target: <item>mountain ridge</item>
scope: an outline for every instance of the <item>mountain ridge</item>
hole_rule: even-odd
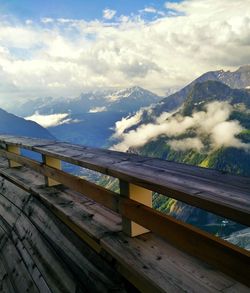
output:
[[[8,112],[0,108],[0,133],[3,134],[22,136],[33,137],[49,139],[54,139],[54,136],[49,133],[49,131],[38,124],[32,121],[28,121],[24,119]]]
[[[154,114],[159,114],[165,111],[172,111],[180,106],[184,101],[194,85],[205,81],[218,81],[225,84],[234,89],[240,89],[244,88],[245,89],[250,86],[250,65],[244,65],[234,71],[223,71],[225,70],[210,71],[203,74],[183,88],[175,93],[161,100],[159,105],[156,105],[153,110]]]
[[[111,90],[95,91],[84,93],[75,98],[55,98],[49,97],[41,99],[37,99],[28,101],[23,104],[19,108],[12,109],[12,112],[17,115],[24,117],[33,115],[35,111],[43,115],[62,113],[82,114],[83,113],[103,111],[119,111],[127,113],[134,112],[138,110],[142,107],[148,106],[161,100],[161,97],[149,91],[138,86],[119,90]]]

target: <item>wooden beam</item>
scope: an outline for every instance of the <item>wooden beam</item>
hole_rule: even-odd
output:
[[[124,181],[120,180],[120,194],[124,197],[126,197],[132,199],[137,202],[141,203],[147,206],[152,207],[152,191],[146,189]],[[134,237],[149,232],[149,230],[125,217],[123,217],[122,220],[122,228],[124,233],[131,237]]]
[[[20,147],[12,145],[8,145],[7,143],[7,151],[8,151],[15,154],[20,155],[21,152]],[[11,168],[19,167],[22,165],[18,163],[17,162],[12,160],[8,160],[9,164],[10,169]]]
[[[30,168],[37,172],[58,182],[72,189],[73,190],[83,194],[106,207],[116,212],[120,211],[119,210],[119,194],[116,193],[83,179],[67,173],[61,170],[53,168],[43,164],[41,164],[31,159],[14,154],[0,149],[0,156],[17,161],[17,162],[22,164],[22,166]]]
[[[50,156],[44,155],[42,155],[43,163],[48,166],[52,167],[56,169],[61,170],[61,160],[59,160]],[[45,185],[50,187],[53,186],[60,185],[61,183],[49,177],[45,176]]]

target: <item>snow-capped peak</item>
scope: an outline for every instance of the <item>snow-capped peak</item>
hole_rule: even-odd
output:
[[[105,99],[109,101],[110,102],[114,102],[123,99],[131,97],[133,94],[135,97],[135,98],[139,96],[140,97],[147,94],[151,94],[152,95],[151,93],[138,86],[134,86],[129,88],[119,90],[112,93],[106,96]]]

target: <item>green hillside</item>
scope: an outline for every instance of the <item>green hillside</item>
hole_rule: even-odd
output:
[[[160,158],[166,160],[215,169],[237,175],[250,176],[250,151],[243,148],[231,147],[224,147],[214,148],[210,146],[209,136],[202,133],[196,134],[197,130],[191,128],[179,136],[174,138],[178,140],[199,136],[205,147],[199,151],[194,149],[178,150],[171,148],[170,143],[171,137],[162,135],[139,148],[133,151],[141,155]],[[250,143],[250,94],[245,90],[232,89],[226,85],[216,81],[207,81],[202,83],[197,83],[191,90],[181,108],[174,116],[182,115],[182,117],[190,116],[199,111],[204,111],[206,105],[214,101],[227,102],[231,105],[232,109],[229,119],[231,121],[237,121],[244,129],[236,137],[246,144]],[[162,195],[155,194],[153,198],[153,203],[155,208],[163,212],[170,214],[179,219],[197,226],[214,234],[227,237],[226,236],[243,228],[243,226],[227,220],[220,217],[177,201]]]

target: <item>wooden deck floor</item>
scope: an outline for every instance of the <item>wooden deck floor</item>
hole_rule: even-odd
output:
[[[121,231],[121,216],[105,208],[85,197],[60,186],[47,189],[44,185],[44,177],[26,168],[8,169],[6,160],[0,158],[0,291],[8,292],[130,292],[134,286],[141,292],[238,292],[250,292],[248,288],[215,269],[177,249],[151,233],[133,238],[125,236]],[[130,288],[128,283],[132,284]]]

